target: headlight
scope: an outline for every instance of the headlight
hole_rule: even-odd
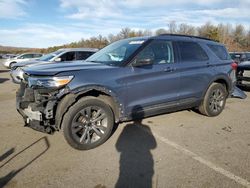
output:
[[[23,71],[20,67],[18,67],[14,70],[13,68],[10,73],[12,77],[14,82],[16,83],[20,83],[22,79],[23,80],[24,79],[23,76],[24,72]]]
[[[61,87],[69,83],[73,78],[73,76],[62,76],[60,77],[29,77],[28,80],[29,87],[39,87],[52,88],[56,88]]]

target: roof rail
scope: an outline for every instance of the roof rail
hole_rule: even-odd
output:
[[[167,34],[161,34],[157,36],[174,36],[187,37],[200,39],[212,41],[216,41],[215,40],[204,37],[195,36],[191,35],[177,34],[171,34],[165,33]]]

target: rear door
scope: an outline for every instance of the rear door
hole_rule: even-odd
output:
[[[170,105],[177,105],[178,101],[178,95],[180,80],[180,76],[177,70],[177,66],[175,57],[174,52],[174,47],[172,41],[162,40],[154,40],[146,46],[135,58],[132,63],[131,67],[128,67],[130,70],[126,79],[124,80],[127,86],[127,96],[126,103],[127,107],[131,112],[135,107],[145,110],[156,110],[160,108],[165,108]],[[139,62],[143,62],[138,67],[137,64]],[[150,60],[152,64],[147,64]]]
[[[212,65],[210,64],[208,55],[207,54],[200,43],[192,41],[178,41],[177,44],[179,53],[180,63],[181,65],[179,70],[180,72],[180,88],[181,88],[179,93],[180,103],[184,102],[185,103],[191,103],[196,102],[201,98],[209,83],[211,79],[211,76],[213,73]]]

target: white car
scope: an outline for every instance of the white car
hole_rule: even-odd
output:
[[[41,57],[44,54],[38,53],[25,53],[23,54],[22,54],[16,57],[7,59],[4,59],[2,63],[6,68],[11,68],[11,66],[12,66],[16,63],[28,61],[33,60],[35,60]]]
[[[49,54],[47,54],[36,60],[25,61],[17,63],[12,66],[11,65],[11,70],[10,74],[12,78],[14,83],[20,83],[23,78],[23,73],[22,69],[26,67],[34,66],[43,64],[58,63],[62,63],[64,62],[69,63],[71,62],[84,60],[86,59],[93,54],[99,50],[95,48],[66,48],[64,49],[60,49],[56,51]]]

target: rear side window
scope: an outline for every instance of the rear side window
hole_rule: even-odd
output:
[[[41,57],[43,55],[41,54],[33,54],[33,57],[36,58]]]
[[[214,52],[216,56],[222,60],[227,60],[231,59],[230,56],[227,51],[225,47],[220,45],[213,45],[209,44],[208,47]]]
[[[246,53],[246,56],[247,60],[250,60],[250,53]]]
[[[80,51],[78,52],[76,52],[76,60],[85,60],[86,59],[93,54],[94,54],[94,52]]]
[[[192,42],[177,42],[179,47],[181,59],[183,61],[194,61],[192,62],[199,61],[205,61],[209,59],[206,53],[201,47],[198,43]]]

